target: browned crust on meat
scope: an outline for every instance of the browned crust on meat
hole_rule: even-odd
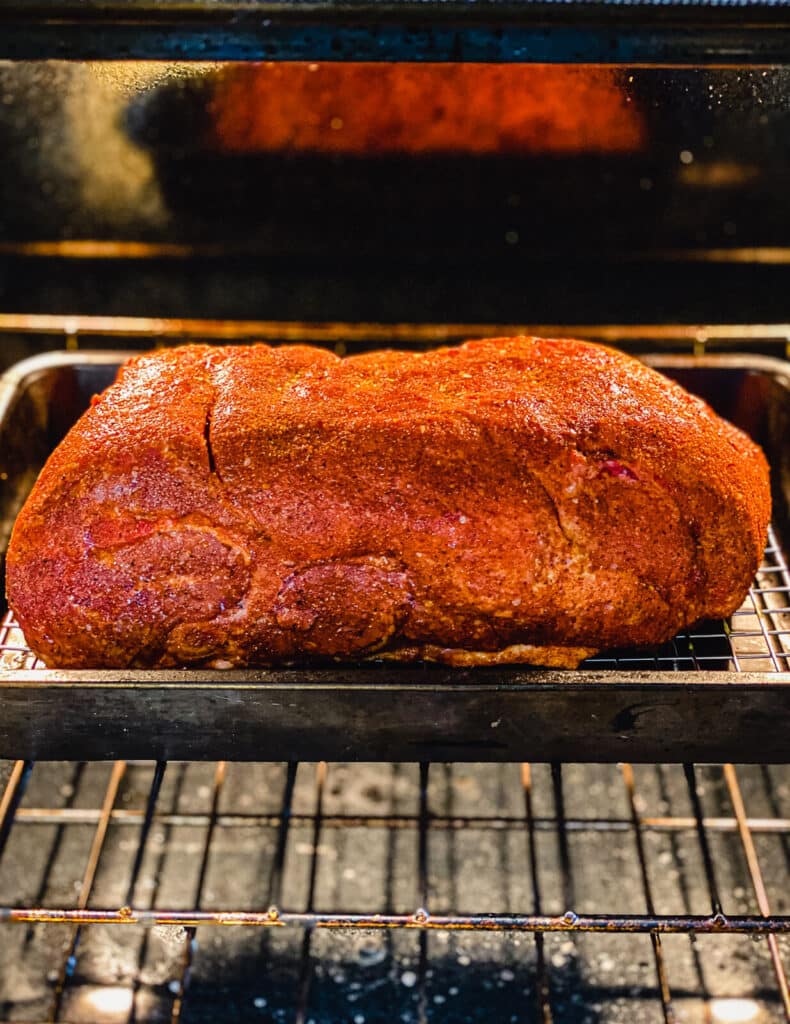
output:
[[[185,347],[132,358],[52,454],[18,519],[7,555],[7,593],[30,646],[51,666],[82,667],[196,664],[244,665],[304,657],[431,659],[453,664],[528,662],[569,667],[603,647],[660,643],[699,619],[727,616],[741,603],[760,560],[770,513],[768,466],[758,447],[699,400],[636,360],[614,350],[582,342],[521,337],[480,341],[427,353],[380,352],[341,359],[323,350],[305,347]]]

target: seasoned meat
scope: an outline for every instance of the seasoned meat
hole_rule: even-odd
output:
[[[601,346],[575,341],[521,337],[471,342],[422,354],[386,351],[343,358],[313,347],[183,347],[132,358],[52,454],[17,521],[6,561],[8,598],[33,650],[53,667],[245,665],[307,657],[429,659],[461,665],[513,662],[572,667],[600,648],[660,643],[699,619],[724,617],[739,607],[759,562],[770,513],[768,467],[760,449],[698,399],[633,358]]]

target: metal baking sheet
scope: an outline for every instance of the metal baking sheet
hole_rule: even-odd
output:
[[[786,762],[790,755],[790,582],[785,555],[790,537],[790,364],[759,356],[660,356],[647,360],[711,402],[717,410],[747,430],[763,445],[773,470],[774,520],[764,563],[743,607],[726,623],[702,623],[660,649],[603,653],[576,671],[550,671],[520,667],[453,669],[428,665],[365,664],[238,671],[184,670],[152,671],[54,671],[38,666],[7,613],[0,631],[0,738],[0,758],[85,760],[102,759],[453,761],[687,761]],[[15,516],[44,460],[95,393],[110,384],[124,353],[61,352],[33,358],[15,366],[0,382],[0,541],[3,551]]]

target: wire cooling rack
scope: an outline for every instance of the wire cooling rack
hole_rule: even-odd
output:
[[[762,563],[742,605],[728,620],[702,623],[678,636],[648,656],[639,651],[625,651],[612,654],[606,653],[587,660],[584,667],[610,669],[715,670],[777,672],[788,670],[790,651],[790,576],[785,556],[778,544],[773,528],[769,528],[768,539]]]

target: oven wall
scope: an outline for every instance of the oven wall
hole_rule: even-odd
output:
[[[528,323],[778,321],[789,319],[790,208],[787,169],[790,146],[787,69],[670,70],[556,65],[315,65],[20,62],[0,66],[0,307],[3,311],[314,320],[455,320]]]

